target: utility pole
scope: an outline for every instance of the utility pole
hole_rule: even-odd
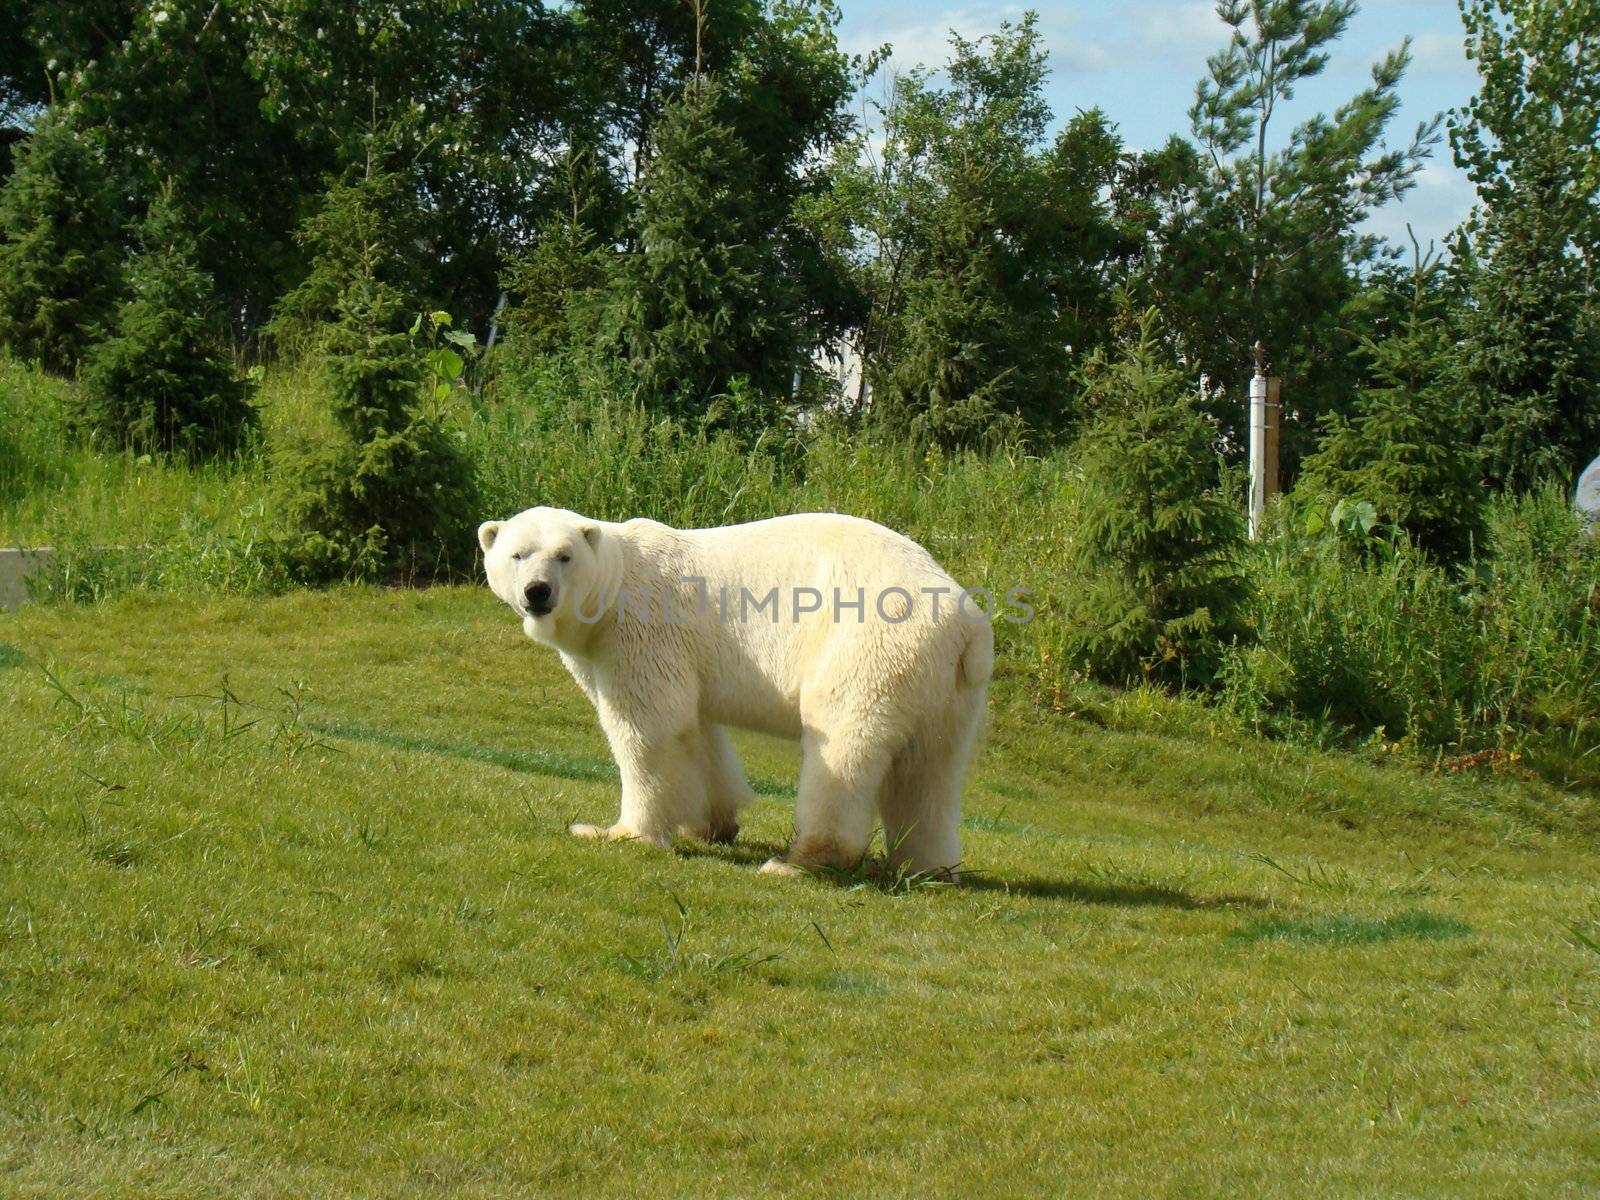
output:
[[[1267,376],[1263,345],[1258,340],[1254,347],[1255,371],[1250,384],[1248,410],[1250,476],[1248,506],[1249,537],[1256,540],[1267,502],[1280,491],[1279,460],[1281,418],[1281,381]]]

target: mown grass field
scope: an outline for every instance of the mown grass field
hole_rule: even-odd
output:
[[[738,847],[664,853],[571,840],[565,823],[614,816],[615,776],[591,713],[553,655],[523,641],[515,621],[481,588],[406,592],[350,589],[261,600],[132,596],[97,606],[0,615],[0,1194],[8,1197],[1043,1196],[1580,1196],[1600,1191],[1600,815],[1595,799],[1505,775],[1430,776],[1408,766],[1273,744],[1150,704],[1049,714],[1006,677],[967,801],[966,853],[974,878],[958,887],[761,878],[755,868],[787,837],[796,755],[788,744],[740,740],[759,792]]]

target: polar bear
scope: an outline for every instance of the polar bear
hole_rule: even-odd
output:
[[[868,847],[877,813],[893,865],[954,877],[958,866],[961,785],[982,720],[993,661],[993,631],[984,610],[914,541],[867,520],[835,514],[795,515],[718,528],[682,530],[642,518],[616,524],[541,506],[478,528],[489,586],[521,617],[526,636],[555,649],[596,710],[621,776],[621,814],[611,826],[574,825],[575,836],[670,844],[679,832],[711,841],[732,842],[750,789],[724,730],[728,725],[797,739],[802,743],[794,838],[784,859],[769,860],[763,871],[782,875],[858,864]]]

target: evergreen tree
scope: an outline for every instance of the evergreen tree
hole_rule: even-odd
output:
[[[1066,617],[1067,656],[1104,680],[1119,683],[1148,678],[1181,684],[1207,683],[1215,677],[1227,645],[1242,634],[1246,582],[1240,564],[1246,536],[1238,507],[1222,493],[1216,426],[1199,411],[1197,390],[1162,348],[1163,333],[1153,310],[1139,318],[1134,336],[1113,357],[1098,351],[1084,369],[1084,398],[1095,418],[1076,445],[1082,476],[1082,513],[1071,557],[1079,580]]]
[[[168,189],[153,204],[139,232],[140,250],[126,271],[130,296],[115,313],[112,336],[90,349],[81,372],[83,421],[92,431],[118,445],[142,451],[164,451],[204,457],[236,450],[256,419],[224,343],[210,277],[199,268],[196,240]]]
[[[395,193],[396,182],[377,171],[334,187],[304,236],[317,264],[302,300],[306,304],[320,303],[325,288],[337,285],[332,319],[318,343],[335,424],[330,436],[285,447],[278,460],[291,529],[286,550],[290,568],[311,583],[351,578],[412,580],[447,576],[472,562],[476,497],[471,465],[450,439],[440,416],[423,410],[424,359],[414,340],[416,322],[407,330],[407,305],[389,277],[404,274],[395,221],[382,199]]]
[[[1486,495],[1482,482],[1482,459],[1469,406],[1463,401],[1456,339],[1450,326],[1447,298],[1439,293],[1440,265],[1417,252],[1409,314],[1400,327],[1383,338],[1366,340],[1361,351],[1368,365],[1367,382],[1358,393],[1353,418],[1334,414],[1317,452],[1307,460],[1295,493],[1331,504],[1345,499],[1370,502],[1379,518],[1406,532],[1414,542],[1443,560],[1460,560],[1482,544]]]
[[[1600,448],[1600,182],[1600,151],[1594,138],[1600,114],[1600,0],[1470,0],[1462,5],[1468,51],[1481,73],[1481,94],[1451,121],[1455,157],[1476,183],[1482,206],[1457,250],[1474,300],[1466,325],[1466,378],[1480,411],[1490,479],[1499,486],[1522,489],[1549,475],[1567,484]]]
[[[727,91],[713,81],[694,81],[667,110],[656,127],[657,140],[640,198],[640,252],[627,256],[616,274],[612,320],[636,383],[636,395],[647,408],[676,418],[753,431],[767,424],[788,398],[800,355],[797,321],[800,299],[784,269],[775,234],[748,183],[753,168],[751,151],[717,111]]]
[[[880,109],[882,149],[874,147],[871,133],[837,157],[834,170],[841,214],[854,232],[857,281],[867,303],[857,334],[876,423],[949,445],[968,444],[1018,426],[1056,432],[1072,423],[1071,361],[1101,343],[1111,316],[1111,274],[1137,247],[1107,200],[1122,161],[1121,143],[1098,110],[1077,115],[1052,142],[1045,137],[1052,116],[1044,97],[1048,58],[1031,14],[976,43],[954,36],[946,88],[921,69],[897,77],[890,103]]]
[[[611,209],[614,194],[591,152],[568,150],[560,177],[567,198],[563,210],[542,223],[531,247],[513,261],[502,275],[502,285],[511,302],[502,316],[511,353],[521,360],[554,355],[575,346],[591,346],[597,332],[599,300],[607,280],[608,257],[602,246],[604,231],[617,223]]]
[[[1555,184],[1549,179],[1527,181],[1514,201],[1488,213],[1475,237],[1475,253],[1461,255],[1474,302],[1465,320],[1465,378],[1478,412],[1489,480],[1499,487],[1522,491],[1549,477],[1567,486],[1600,448],[1600,307],[1584,277],[1584,264],[1569,248],[1559,204],[1546,202]]]
[[[72,108],[60,104],[44,115],[17,154],[17,165],[0,192],[0,342],[18,357],[35,359],[55,371],[71,372],[87,347],[100,337],[120,291],[121,227],[116,188],[97,134],[79,128]]]
[[[1243,445],[1244,398],[1256,342],[1260,341],[1292,400],[1283,431],[1283,453],[1288,471],[1310,447],[1316,427],[1327,413],[1346,407],[1355,390],[1353,306],[1359,295],[1358,271],[1381,253],[1381,238],[1359,232],[1365,218],[1412,187],[1436,137],[1437,121],[1423,124],[1402,149],[1385,146],[1386,131],[1400,104],[1398,89],[1410,62],[1408,43],[1372,67],[1372,83],[1329,115],[1313,115],[1290,130],[1281,149],[1274,148],[1296,90],[1325,71],[1333,47],[1357,10],[1356,0],[1220,0],[1216,11],[1227,27],[1228,45],[1211,58],[1189,114],[1193,142],[1177,139],[1140,165],[1157,213],[1152,242],[1138,279],[1137,294],[1164,312],[1183,356],[1211,379],[1209,410],[1218,418],[1231,446]]]

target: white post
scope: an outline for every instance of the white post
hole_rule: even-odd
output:
[[[1250,384],[1248,413],[1250,473],[1249,479],[1248,516],[1249,537],[1254,541],[1260,532],[1261,519],[1267,504],[1280,490],[1281,381],[1267,376],[1263,348],[1258,340],[1254,348],[1255,371]]]
[[[1266,501],[1266,461],[1268,381],[1257,344],[1256,370],[1250,382],[1248,411],[1249,451],[1248,529],[1251,540],[1256,540]]]

